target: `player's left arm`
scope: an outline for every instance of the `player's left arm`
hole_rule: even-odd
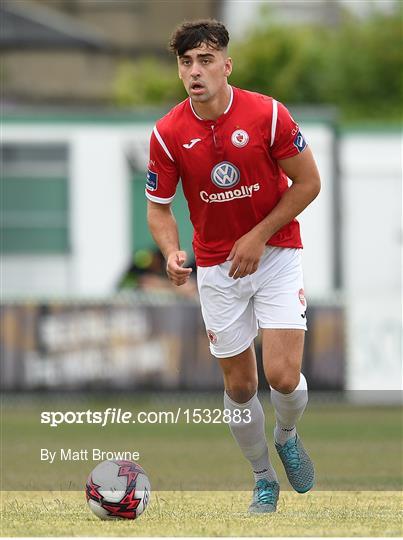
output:
[[[264,251],[267,240],[285,225],[289,223],[298,215],[316,198],[320,191],[320,175],[313,155],[308,145],[304,151],[292,157],[277,162],[292,182],[291,186],[284,194],[272,211],[248,233],[243,236],[235,243],[227,260],[232,260],[229,276],[237,279],[253,273],[257,270],[260,259]]]
[[[260,222],[255,228],[262,241],[266,242],[272,236],[285,225],[289,223],[296,217],[318,196],[321,186],[320,175],[314,158],[311,149],[307,146],[303,152],[284,160],[279,160],[278,164],[292,182],[290,188],[283,194],[281,199],[265,219]]]

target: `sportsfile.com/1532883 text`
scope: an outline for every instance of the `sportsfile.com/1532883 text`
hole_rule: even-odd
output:
[[[251,419],[250,409],[234,409],[234,410],[214,408],[215,409],[203,408],[185,408],[179,407],[175,410],[167,411],[143,411],[135,412],[122,410],[121,408],[109,408],[99,411],[89,409],[85,411],[42,411],[40,415],[40,420],[41,424],[47,424],[51,427],[57,427],[64,424],[97,424],[101,427],[112,424],[176,424],[180,423],[193,424],[250,423]]]

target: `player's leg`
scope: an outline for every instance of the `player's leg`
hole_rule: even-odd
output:
[[[306,379],[301,372],[301,366],[306,325],[306,301],[304,295],[300,250],[284,248],[269,248],[264,256],[254,281],[257,289],[254,299],[255,312],[263,333],[263,363],[266,377],[272,389],[271,395],[276,417],[275,438],[276,448],[285,467],[288,478],[294,489],[299,492],[308,491],[313,486],[314,478],[313,464],[307,455],[296,432],[296,424],[304,412],[308,399]]]
[[[300,493],[305,493],[313,487],[314,481],[314,470],[312,462],[305,450],[296,432],[296,425],[303,413],[308,401],[308,393],[306,379],[300,371],[301,367],[304,338],[304,330],[292,329],[263,329],[263,362],[265,374],[271,388],[271,399],[275,410],[276,422],[274,433],[276,448],[285,468],[287,476],[293,488]]]
[[[263,409],[257,396],[257,372],[253,341],[257,334],[257,323],[251,299],[253,291],[249,280],[234,280],[228,276],[231,262],[213,267],[199,268],[197,276],[203,317],[210,342],[211,353],[218,358],[223,373],[225,389],[224,396],[224,408],[230,411],[230,429],[241,450],[250,463],[255,475],[257,485],[256,498],[260,496],[262,502],[255,505],[252,511],[267,512],[275,510],[278,494],[278,485],[275,473],[270,463],[265,432],[265,421]],[[236,410],[242,411],[240,423]]]
[[[218,359],[223,373],[225,390],[224,395],[224,407],[230,411],[230,429],[242,452],[251,464],[256,482],[263,477],[270,481],[278,479],[269,459],[268,448],[265,433],[265,418],[262,406],[257,396],[257,385],[258,381],[255,354],[253,346],[234,357]],[[237,409],[241,411],[241,422],[238,421]]]
[[[271,398],[275,411],[276,417],[275,440],[277,444],[283,444],[296,435],[296,423],[301,418],[308,401],[308,396],[306,380],[301,372],[301,368],[304,340],[304,330],[292,329],[263,329],[262,340],[263,364],[265,374],[271,388]]]
[[[249,510],[254,513],[275,512],[279,493],[279,486],[277,476],[270,461],[265,431],[265,418],[262,406],[257,396],[257,386],[258,380],[255,354],[253,344],[243,352],[233,357],[218,359],[223,373],[225,390],[224,395],[224,408],[230,412],[230,418],[229,427],[244,456],[251,464],[255,480],[255,486],[253,500]]]

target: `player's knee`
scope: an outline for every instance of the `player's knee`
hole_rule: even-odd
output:
[[[245,381],[237,383],[231,383],[226,385],[226,392],[233,401],[237,403],[245,403],[251,399],[257,390],[257,381]]]
[[[293,392],[298,385],[300,377],[299,373],[295,374],[291,373],[279,373],[270,377],[270,386],[274,389],[281,393],[286,394]]]

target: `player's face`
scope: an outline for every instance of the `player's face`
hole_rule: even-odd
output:
[[[232,68],[232,60],[227,55],[225,49],[218,50],[204,43],[197,48],[186,51],[183,55],[178,57],[178,62],[179,76],[183,83],[187,92],[193,101],[205,103],[217,96],[220,92],[225,91],[227,83],[227,77],[231,74]]]

